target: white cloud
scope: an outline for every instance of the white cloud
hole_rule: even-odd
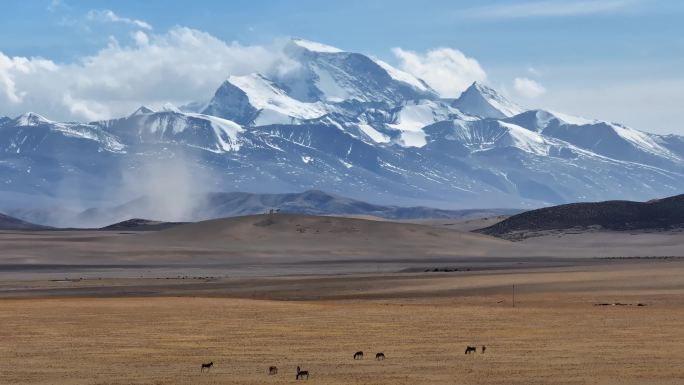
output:
[[[12,106],[17,106],[23,103],[28,92],[24,89],[20,79],[31,77],[38,72],[48,74],[56,70],[57,66],[51,61],[38,58],[31,58],[17,57],[11,58],[0,52],[0,100],[5,102]]]
[[[121,23],[148,30],[152,30],[152,26],[146,22],[141,20],[122,17],[110,10],[92,10],[88,12],[87,17],[89,20],[98,21],[108,22]]]
[[[149,44],[149,38],[145,32],[141,31],[137,31],[132,34],[132,36],[134,40],[138,46],[144,46],[148,44]]]
[[[17,93],[15,82],[12,77],[7,74],[7,70],[11,68],[14,65],[13,60],[3,55],[0,58],[0,93],[6,98],[7,102],[14,104],[19,103],[23,96]]]
[[[546,92],[546,89],[540,84],[538,82],[525,77],[518,77],[514,79],[513,86],[516,93],[521,96],[527,98],[536,98],[540,96]]]
[[[626,8],[638,2],[636,0],[549,0],[547,1],[533,1],[529,2],[491,5],[468,9],[461,14],[465,17],[478,18],[509,19],[518,18],[541,17],[555,17],[606,13]]]
[[[286,72],[296,68],[296,64],[283,53],[282,42],[278,41],[268,46],[244,46],[235,42],[227,43],[207,33],[183,27],[176,27],[163,34],[134,33],[132,45],[122,44],[112,37],[108,46],[91,56],[85,57],[75,63],[59,64],[42,58],[8,57],[0,51],[0,115],[16,116],[28,111],[38,112],[53,120],[68,120],[87,121],[127,115],[143,104],[156,107],[168,102],[179,105],[194,101],[208,100],[223,81],[230,75],[242,75],[258,71],[267,75]]]
[[[484,82],[487,77],[485,72],[477,61],[464,55],[461,51],[449,48],[440,48],[431,50],[424,54],[409,51],[394,47],[393,52],[400,61],[399,68],[423,80],[444,97],[456,97],[474,81]]]

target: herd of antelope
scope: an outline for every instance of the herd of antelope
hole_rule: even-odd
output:
[[[296,380],[309,379],[309,370],[301,370],[301,366],[297,366],[296,371]],[[364,356],[363,351],[359,351],[353,354],[353,360],[363,360]],[[268,370],[268,375],[278,375],[278,368],[275,366],[270,366]],[[464,354],[477,353],[477,347],[467,346]],[[203,372],[206,368],[208,372],[213,366],[213,361],[209,363],[201,365],[201,372]],[[385,355],[381,351],[375,355],[376,361],[381,361],[385,360]],[[487,347],[483,345],[481,348],[481,353],[484,354]]]

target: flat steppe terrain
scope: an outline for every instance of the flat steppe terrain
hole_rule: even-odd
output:
[[[282,277],[260,282],[250,279],[237,291],[176,291],[173,296],[144,298],[111,294],[106,297],[0,299],[0,384],[244,384],[295,383],[294,372],[298,365],[311,372],[310,384],[676,384],[684,382],[684,263],[677,261],[652,261],[583,268],[546,268],[529,271],[505,271],[369,275],[336,277]],[[488,346],[485,354],[464,355],[465,345]],[[216,367],[208,373],[200,373],[200,363],[213,361]],[[351,355],[360,349],[367,354],[363,361],[354,361]],[[269,365],[279,366],[277,377],[265,374]],[[375,362],[374,353],[383,351],[388,359]],[[512,307],[512,284],[516,284],[516,307]],[[141,282],[117,282],[121,285],[145,284]]]
[[[684,383],[684,239],[682,233],[567,232],[511,242],[455,229],[472,227],[474,223],[443,223],[409,224],[314,217],[280,217],[275,220],[262,216],[200,223],[156,232],[50,231],[1,233],[0,240],[0,384],[293,384],[296,365],[311,372],[310,384],[676,384]],[[215,367],[209,373],[200,373],[200,363],[214,361]],[[466,345],[478,346],[477,354],[464,355]],[[354,362],[352,354],[362,349],[366,359]],[[278,376],[267,376],[269,365],[279,366]],[[374,361],[375,352],[385,352],[386,361]]]

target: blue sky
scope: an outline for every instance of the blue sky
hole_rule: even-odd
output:
[[[224,1],[88,1],[60,0],[33,1],[5,0],[0,18],[0,52],[6,57],[44,58],[60,68],[75,65],[98,55],[113,44],[125,52],[138,44],[135,33],[142,31],[151,41],[181,27],[203,32],[230,45],[234,41],[242,47],[271,47],[275,40],[288,36],[296,36],[375,56],[401,67],[403,61],[391,50],[396,47],[422,55],[441,47],[457,50],[477,62],[486,73],[486,82],[526,106],[550,108],[569,113],[622,122],[646,131],[684,133],[684,125],[676,120],[684,99],[684,2],[675,0],[481,1],[366,1],[323,2],[319,0],[234,2]],[[13,107],[0,107],[0,115],[9,115],[28,105],[37,86],[28,83],[23,91],[21,75],[6,75],[5,86],[13,80]],[[94,117],[113,112],[87,99],[93,91],[74,92],[68,96],[75,101],[67,106],[76,119],[81,107]],[[35,98],[36,110],[47,107],[53,115],[61,115],[58,107]],[[525,79],[540,87],[535,90],[516,86],[516,79]],[[80,77],[81,73],[71,67],[69,77]],[[154,95],[143,95],[141,102],[154,100]],[[3,65],[0,59],[0,88],[3,83]],[[227,70],[239,71],[241,67],[228,65]],[[206,91],[198,86],[196,95]],[[20,63],[14,60],[15,72]]]

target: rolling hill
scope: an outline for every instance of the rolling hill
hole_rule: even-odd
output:
[[[684,194],[671,197],[644,202],[622,201],[610,201],[587,203],[576,203],[543,208],[529,211],[518,214],[493,225],[476,231],[485,234],[510,239],[521,239],[542,234],[546,231],[575,229],[579,230],[596,229],[622,231],[658,231],[684,228]]]

